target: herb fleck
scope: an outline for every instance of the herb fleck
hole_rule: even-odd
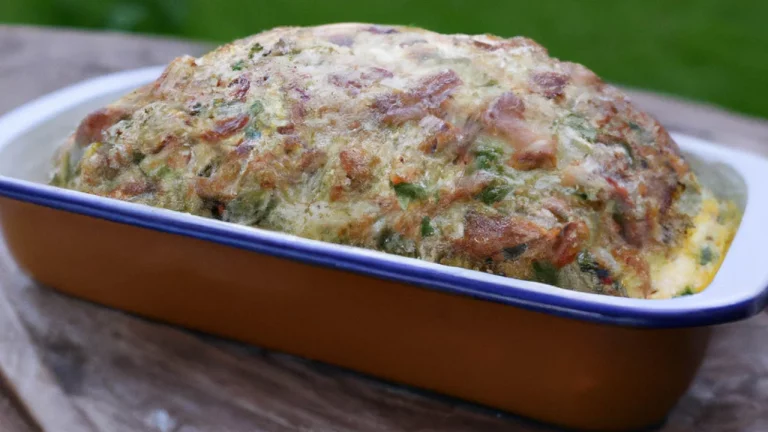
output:
[[[262,102],[257,100],[251,105],[250,109],[251,115],[256,116],[264,111],[264,107]]]
[[[691,286],[686,286],[684,290],[678,294],[678,297],[687,296],[695,294]]]
[[[485,188],[478,194],[477,198],[487,205],[491,205],[499,201],[503,200],[510,191],[509,187],[502,185],[490,185]]]
[[[426,216],[425,215],[422,219],[421,224],[421,233],[422,237],[428,237],[434,234],[434,229],[431,224],[430,218]]]
[[[260,52],[263,51],[263,46],[258,43],[254,43],[256,44],[252,45],[249,51],[248,58],[251,59],[255,56],[255,54]]]
[[[491,147],[481,147],[474,151],[475,157],[475,164],[478,169],[484,170],[488,170],[494,167],[499,160],[502,153],[500,149]]]
[[[238,71],[242,70],[245,64],[246,63],[242,60],[236,61],[238,62],[233,63],[231,67],[233,71]]]
[[[702,248],[700,255],[700,264],[702,265],[706,265],[713,261],[714,257],[714,253],[710,247],[706,246]]]
[[[408,183],[403,182],[393,185],[394,190],[399,198],[408,199],[419,199],[423,198],[427,196],[426,190],[421,186],[416,184]]]
[[[261,133],[257,126],[253,124],[250,124],[245,130],[244,134],[246,139],[257,139],[261,137]]]

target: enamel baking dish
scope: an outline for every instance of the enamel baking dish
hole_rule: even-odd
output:
[[[340,245],[325,243],[46,186],[53,152],[87,113],[158,77],[162,68],[147,68],[94,79],[54,93],[15,110],[0,119],[0,220],[8,247],[20,266],[37,281],[67,294],[155,319],[338,365],[397,382],[421,387],[543,421],[569,427],[598,430],[631,430],[659,424],[690,384],[704,355],[710,326],[747,317],[763,309],[768,295],[768,266],[759,261],[768,239],[768,163],[762,158],[677,134],[676,139],[705,184],[737,201],[744,211],[744,218],[719,273],[704,293],[667,300],[626,299],[579,292]]]

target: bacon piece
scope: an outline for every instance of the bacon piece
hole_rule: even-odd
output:
[[[495,133],[503,135],[513,140],[513,144],[517,143],[519,136],[525,132],[530,130],[523,117],[525,109],[523,101],[516,96],[513,92],[505,92],[494,101],[482,116],[482,120],[486,128]]]
[[[426,153],[430,154],[441,151],[451,143],[456,141],[458,137],[458,132],[451,124],[434,116],[429,115],[425,117],[420,121],[419,126],[426,131],[429,137],[419,144],[419,149]]]
[[[557,146],[554,137],[542,135],[532,130],[531,125],[524,120],[525,105],[513,92],[505,92],[495,100],[483,114],[482,119],[485,126],[493,133],[503,136],[517,149],[507,164],[519,170],[544,169],[550,169],[556,167],[556,152]]]
[[[554,246],[552,263],[557,267],[562,267],[573,262],[583,245],[589,238],[589,227],[582,221],[568,222],[560,232]]]
[[[646,259],[643,258],[640,252],[632,248],[626,247],[620,247],[613,252],[613,256],[619,261],[624,263],[627,267],[633,271],[639,281],[639,288],[643,296],[647,298],[650,294],[652,289],[651,286],[650,267]]]
[[[561,98],[564,94],[564,89],[569,81],[569,76],[567,75],[555,72],[539,72],[533,74],[531,78],[533,88],[539,93],[550,99]]]
[[[233,88],[232,97],[237,100],[244,101],[250,87],[250,82],[249,78],[245,75],[241,75],[229,83],[228,87]]]
[[[350,96],[355,96],[360,93],[360,90],[363,86],[360,80],[354,78],[351,73],[337,73],[329,75],[328,80],[331,84],[335,86],[346,90]]]
[[[512,247],[522,244],[536,243],[551,244],[554,239],[551,233],[542,227],[526,219],[514,217],[490,217],[471,212],[465,219],[464,236],[459,242],[459,247],[471,256],[478,259],[485,259],[501,253],[505,247]],[[529,247],[528,251],[542,249]]]
[[[294,133],[295,131],[295,126],[292,122],[282,126],[277,127],[276,130],[279,134],[284,135],[289,135]]]
[[[356,148],[351,148],[340,151],[340,163],[348,178],[355,184],[359,184],[368,180],[371,178],[372,174],[371,168],[377,162],[378,158],[373,157],[363,150]]]
[[[372,106],[383,115],[382,121],[387,124],[394,125],[399,125],[411,120],[419,119],[429,114],[440,117],[445,107],[445,103],[458,86],[462,84],[461,78],[452,70],[445,70],[429,76],[421,80],[415,88],[403,93],[395,93],[379,97]]]
[[[213,129],[204,132],[201,136],[202,139],[208,142],[216,142],[226,138],[232,135],[246,126],[250,118],[248,114],[240,114],[240,115],[222,120],[218,121]]]
[[[524,148],[520,149],[513,154],[509,162],[510,166],[520,170],[545,169],[550,169],[555,168],[557,163],[556,152],[556,145],[554,137],[547,137],[531,142]]]
[[[75,143],[81,146],[86,146],[94,142],[100,141],[104,139],[104,132],[119,121],[129,117],[130,113],[126,109],[118,107],[105,107],[92,112],[85,117],[79,125],[75,133]]]
[[[299,167],[300,171],[305,172],[311,174],[315,172],[319,169],[326,163],[327,159],[327,154],[323,151],[319,149],[309,149],[302,153],[301,158],[299,163]]]
[[[153,190],[154,188],[152,184],[145,179],[139,179],[135,180],[120,183],[118,187],[106,195],[112,198],[123,199],[136,196]]]

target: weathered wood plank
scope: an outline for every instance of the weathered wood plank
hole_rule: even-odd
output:
[[[20,415],[28,415],[35,424],[45,430],[53,430],[65,432],[88,432],[93,430],[91,425],[65,395],[48,368],[38,356],[39,347],[28,335],[12,304],[7,295],[7,289],[0,289],[0,376],[4,385],[0,388],[12,391],[15,399],[27,406],[27,412]],[[18,284],[22,277],[11,261],[0,238],[0,288]],[[10,400],[10,395],[5,395]]]
[[[27,417],[26,411],[13,396],[13,394],[4,382],[2,376],[0,376],[0,431],[7,432],[38,432],[39,428],[34,424],[32,420]]]

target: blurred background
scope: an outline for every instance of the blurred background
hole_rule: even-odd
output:
[[[279,25],[306,25],[344,21],[357,21],[415,25],[442,32],[492,33],[504,36],[524,35],[534,38],[559,58],[584,63],[608,80],[623,85],[654,90],[707,102],[746,114],[768,118],[768,24],[768,0],[384,0],[321,0],[26,0],[1,0],[0,5],[0,22],[112,30],[164,35],[218,42],[224,42]]]

